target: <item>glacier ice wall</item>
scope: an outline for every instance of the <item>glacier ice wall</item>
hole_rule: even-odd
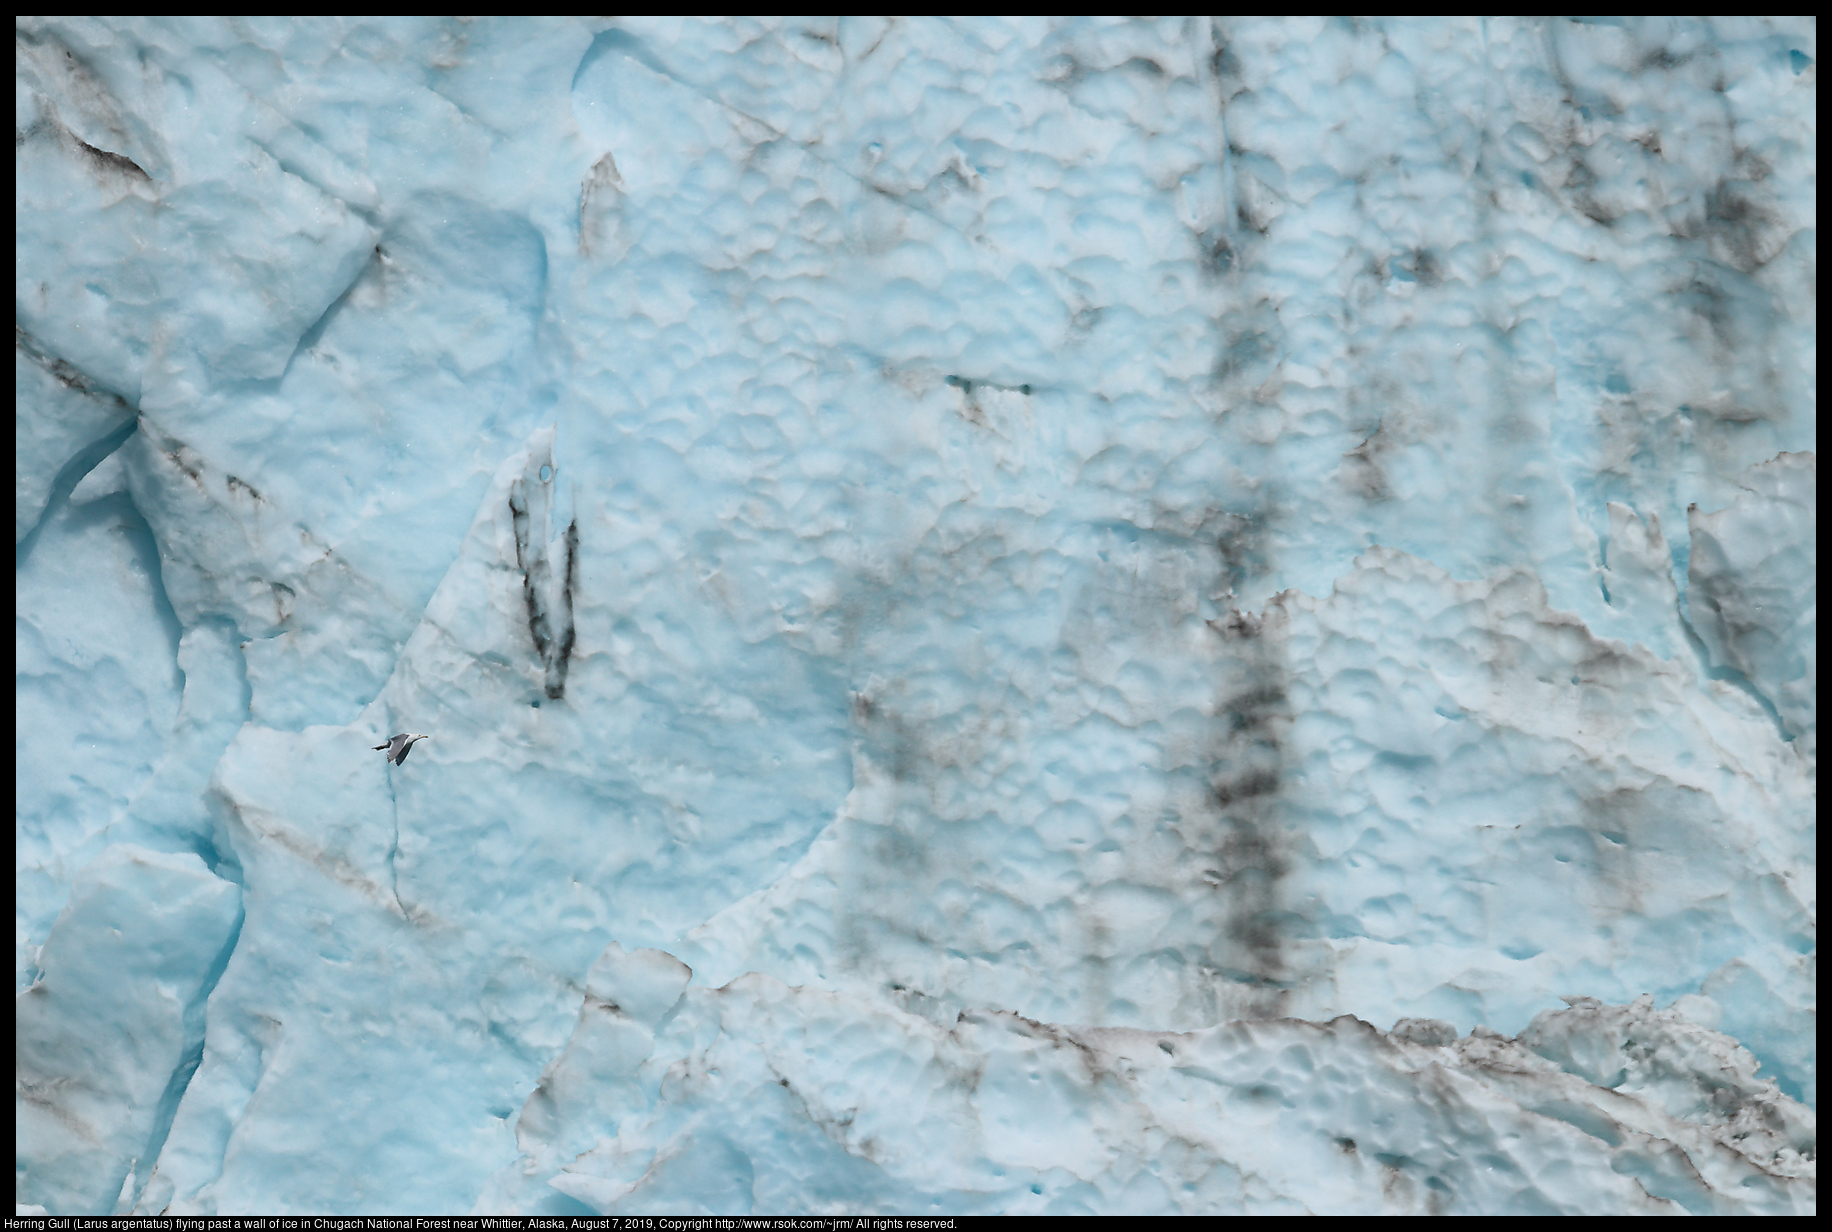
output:
[[[16,22],[16,319],[18,1203],[55,1212],[1812,1211],[1816,1144],[1815,51],[1811,22],[186,20],[53,18]],[[398,730],[434,733],[398,768],[369,749]]]

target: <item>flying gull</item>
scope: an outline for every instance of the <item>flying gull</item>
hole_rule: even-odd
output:
[[[386,759],[398,765],[404,763],[414,742],[419,740],[432,738],[428,735],[403,733],[392,736],[384,745],[371,746],[376,750],[386,750]]]

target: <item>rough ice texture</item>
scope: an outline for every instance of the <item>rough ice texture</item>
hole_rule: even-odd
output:
[[[1814,1199],[1816,837],[1815,35],[1810,22],[339,21],[20,19],[17,25],[16,233],[19,1203],[56,1212],[1812,1212]],[[368,748],[400,729],[436,734],[399,768]]]
[[[1695,506],[1688,511],[1693,550],[1689,558],[1689,600],[1694,622],[1712,665],[1733,668],[1776,710],[1789,738],[1799,738],[1810,755],[1816,745],[1816,595],[1813,587],[1800,585],[1800,578],[1816,576],[1816,459],[1812,453],[1783,453],[1770,462],[1751,469],[1734,504],[1714,514],[1701,514]]]
[[[843,1213],[863,1190],[887,1207],[911,1212],[1168,1214],[1228,1210],[1261,1213],[1583,1214],[1587,1202],[1630,1213],[1793,1213],[1811,1209],[1813,1116],[1753,1077],[1753,1060],[1730,1039],[1641,999],[1624,1008],[1576,997],[1572,1008],[1541,1013],[1517,1040],[1482,1031],[1443,1042],[1384,1033],[1349,1015],[1320,1024],[1288,1019],[1243,1020],[1187,1033],[1048,1025],[1007,1012],[972,1011],[945,1025],[892,1005],[786,986],[751,974],[718,989],[692,989],[659,1029],[589,996],[571,1040],[523,1115],[518,1137],[538,1176],[558,1164],[552,1186],[601,1211],[721,1213],[795,1209]],[[519,1206],[532,1183],[528,1168],[511,1166],[493,1179],[479,1206]]]
[[[41,977],[18,998],[16,1056],[19,1141],[34,1174],[22,1195],[54,1209],[111,1211],[138,1163],[149,1172],[204,1045],[204,1000],[226,961],[242,914],[236,885],[211,874],[195,854],[164,854],[116,843],[78,874],[49,941],[40,954]]]

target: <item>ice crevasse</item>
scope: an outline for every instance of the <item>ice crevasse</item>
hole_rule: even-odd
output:
[[[16,1194],[22,1213],[1812,1213],[1816,1204],[1815,27],[1808,21],[579,20],[16,19]],[[372,747],[399,731],[432,733],[396,766]]]

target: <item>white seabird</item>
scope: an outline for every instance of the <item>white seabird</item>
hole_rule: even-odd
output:
[[[430,739],[430,735],[402,733],[392,736],[386,743],[372,747],[377,751],[386,750],[386,759],[398,765],[404,763],[414,742],[423,739]]]

